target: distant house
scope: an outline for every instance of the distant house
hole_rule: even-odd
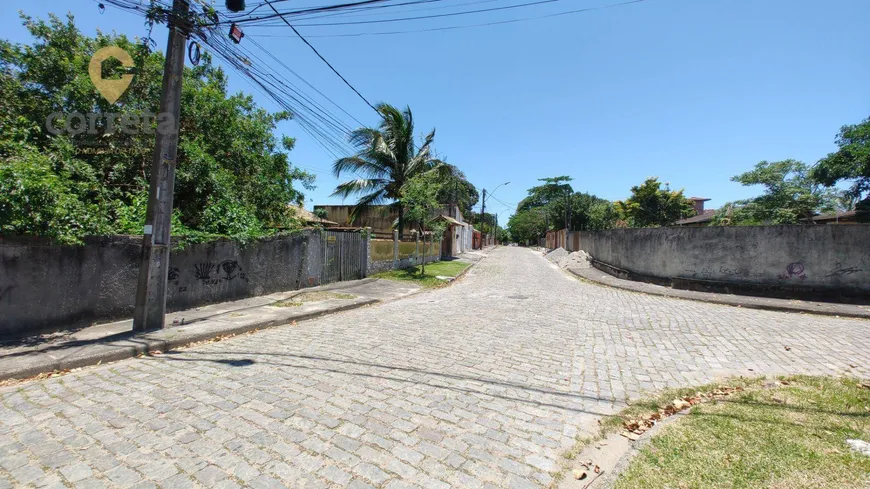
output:
[[[817,224],[857,224],[857,214],[854,210],[852,211],[841,212],[830,214],[821,214],[812,218],[813,222]]]
[[[321,219],[311,212],[305,209],[301,206],[293,205],[287,205],[295,215],[295,216],[301,220],[307,225],[312,226],[317,225],[321,225],[324,227],[333,227],[338,225],[338,223],[327,219]]]
[[[398,208],[390,205],[378,205],[365,207],[355,219],[350,220],[354,205],[314,205],[315,210],[322,209],[326,211],[328,220],[336,222],[340,226],[367,227],[371,229],[375,237],[385,238],[392,235],[394,226],[398,219]],[[464,222],[463,216],[457,205],[450,204],[437,211],[433,216],[445,221],[447,226],[442,243],[442,256],[454,256],[471,249],[473,244],[472,231],[472,225]],[[407,222],[405,226],[405,233],[411,232],[416,227],[415,223]]]
[[[704,209],[704,203],[710,200],[709,198],[695,197],[689,197],[688,200],[692,201],[696,215],[691,217],[679,220],[673,225],[678,226],[689,226],[700,227],[710,225],[717,211],[714,209]]]

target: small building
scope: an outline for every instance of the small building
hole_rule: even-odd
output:
[[[678,220],[674,225],[677,226],[691,226],[698,227],[710,225],[717,211],[714,209],[704,209],[704,203],[710,200],[709,198],[695,197],[689,197],[688,200],[692,201],[696,215],[688,218]]]
[[[831,214],[823,214],[813,217],[812,219],[815,224],[857,224],[857,212],[853,210],[854,211],[839,212]]]
[[[320,225],[324,227],[333,227],[338,226],[338,223],[327,219],[321,219],[311,212],[305,209],[301,206],[293,205],[287,205],[295,215],[298,218],[304,222],[308,226]]]
[[[326,211],[328,219],[337,223],[342,226],[369,227],[375,236],[391,236],[398,220],[398,207],[391,205],[378,205],[365,207],[354,220],[350,218],[355,206],[351,205],[315,205],[315,210],[322,209]],[[438,210],[432,217],[443,220],[447,223],[447,228],[444,234],[442,244],[442,257],[455,256],[471,249],[473,245],[472,230],[471,224],[465,223],[462,215],[457,205],[449,204]],[[411,221],[405,223],[405,232],[411,232],[417,225]]]

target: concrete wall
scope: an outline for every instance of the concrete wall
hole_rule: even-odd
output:
[[[410,242],[378,240],[371,240],[372,244],[378,243],[382,251],[372,255],[369,265],[369,272],[370,274],[393,270],[400,270],[421,264],[424,260],[423,254],[425,253],[425,263],[440,261],[441,257],[440,250],[441,242],[437,241],[429,245],[424,246],[423,242]],[[383,249],[385,243],[389,243],[393,250],[388,259],[384,254]]]
[[[677,285],[682,284],[716,282],[741,286],[758,286],[757,291],[801,293],[823,297],[845,296],[870,300],[870,225],[849,226],[748,226],[686,227],[639,229],[618,229],[606,231],[580,233],[580,247],[601,263],[637,275],[639,279],[662,279]],[[733,292],[741,293],[738,286]]]
[[[55,245],[44,239],[0,237],[0,335],[6,336],[80,327],[94,322],[132,317],[140,257],[141,236],[88,238],[82,246]],[[172,311],[208,304],[318,285],[321,281],[323,254],[321,234],[316,230],[307,230],[297,235],[263,240],[244,246],[230,240],[190,245],[171,254],[167,306]]]

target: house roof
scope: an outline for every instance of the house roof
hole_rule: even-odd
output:
[[[318,217],[312,212],[305,209],[301,206],[293,205],[288,205],[288,207],[292,209],[296,216],[308,223],[314,223],[333,226],[337,226],[338,223],[324,219],[322,220]]]
[[[459,225],[463,225],[465,224],[451,217],[442,214],[438,216],[438,219],[441,219],[446,221],[450,224]]]
[[[712,209],[708,209],[701,214],[688,218],[682,219],[676,222],[675,225],[681,225],[703,223],[711,221],[715,217],[716,210]]]
[[[817,222],[830,221],[834,221],[842,219],[849,220],[853,220],[856,215],[856,210],[839,213],[829,214],[824,214],[813,217],[813,221]]]

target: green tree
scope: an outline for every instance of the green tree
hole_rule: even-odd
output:
[[[811,176],[817,181],[829,187],[834,185],[841,181],[851,181],[851,186],[848,191],[848,196],[855,201],[855,208],[858,212],[858,220],[862,222],[870,222],[870,117],[857,124],[842,126],[835,142],[839,147],[838,151],[830,154],[818,162],[811,172]]]
[[[474,210],[474,206],[479,202],[479,194],[475,186],[466,180],[465,176],[459,170],[455,170],[443,180],[438,196],[439,202],[446,204],[453,204],[457,205],[464,218],[468,221],[473,218]]]
[[[544,209],[543,214],[546,228],[560,229],[566,227],[569,223],[569,216],[565,209],[573,191],[569,182],[573,180],[570,176],[562,176],[542,178],[537,180],[545,183],[528,189],[528,196],[520,201],[517,207],[517,212],[533,209]],[[562,205],[557,212],[556,205],[560,201]]]
[[[666,182],[663,187],[657,177],[649,177],[642,184],[631,188],[631,197],[623,201],[617,201],[614,205],[621,219],[625,220],[629,225],[636,228],[665,226],[670,225],[682,218],[688,217],[694,214],[692,202],[685,197],[682,190],[676,191],[671,190]]]
[[[731,180],[747,186],[760,185],[764,187],[764,193],[757,197],[729,203],[722,207],[714,220],[714,224],[752,225],[765,224],[793,224],[801,222],[812,222],[811,218],[819,211],[834,210],[838,204],[838,192],[826,189],[811,177],[809,165],[795,160],[785,160],[777,162],[760,161],[751,171],[734,176]]]
[[[567,175],[539,179],[543,184],[528,189],[528,196],[518,203],[516,212],[509,222],[508,229],[513,239],[524,242],[538,239],[550,229],[591,230],[601,230],[613,228],[617,215],[612,202],[587,193],[575,192],[570,183],[573,179]],[[540,223],[534,222],[540,219]]]
[[[313,214],[320,220],[320,224],[322,228],[324,219],[328,218],[328,213],[325,209],[321,208],[313,210]]]
[[[611,201],[586,193],[576,192],[569,194],[567,198],[555,200],[548,208],[549,214],[549,222],[561,223],[559,219],[567,215],[569,219],[568,229],[575,231],[603,230],[613,228],[618,215]]]
[[[365,207],[391,201],[398,210],[398,230],[401,235],[405,224],[404,210],[400,202],[405,184],[414,177],[430,170],[439,165],[441,161],[433,157],[432,150],[435,134],[434,129],[425,136],[422,143],[419,147],[415,144],[413,115],[409,107],[401,111],[389,104],[382,103],[375,106],[382,118],[378,128],[359,128],[351,134],[350,141],[358,150],[356,155],[338,159],[333,166],[334,175],[339,178],[343,172],[357,173],[358,178],[339,184],[332,195],[346,198],[352,195],[359,197],[350,217],[353,221]]]
[[[537,243],[537,240],[545,235],[546,231],[545,218],[546,209],[540,207],[517,211],[509,218],[507,228],[512,240],[520,243],[524,243],[528,244],[530,242]]]
[[[402,188],[400,203],[405,210],[406,217],[411,221],[417,223],[418,231],[423,238],[424,249],[428,249],[426,245],[427,230],[430,234],[430,245],[437,239],[441,239],[446,228],[445,224],[437,212],[441,206],[438,194],[443,190],[444,180],[436,168],[417,175],[407,181]],[[421,268],[421,274],[425,276],[425,253]]]
[[[5,186],[14,186],[12,175],[29,182],[11,192],[0,192],[0,229],[5,233],[44,235],[75,243],[88,234],[142,233],[156,122],[153,114],[158,110],[164,55],[120,35],[99,33],[93,38],[81,34],[70,15],[64,20],[51,14],[47,22],[21,16],[34,41],[30,46],[0,40],[0,160]],[[303,200],[296,183],[312,189],[313,176],[290,165],[287,154],[294,142],[292,138],[277,139],[273,133],[278,122],[291,118],[287,113],[271,114],[256,106],[251,97],[241,94],[228,95],[226,75],[205,54],[199,66],[184,69],[173,234],[217,234],[248,238],[300,225],[286,205]],[[111,44],[131,53],[136,67],[132,84],[116,104],[110,104],[99,95],[88,75],[88,62],[95,51]],[[94,130],[60,131],[67,122],[79,127],[73,113],[120,114],[95,120]],[[120,72],[120,64],[104,63],[104,78]],[[61,114],[47,125],[47,118],[54,113]],[[46,198],[46,188],[51,188],[52,198]],[[125,116],[140,123],[125,123]]]

